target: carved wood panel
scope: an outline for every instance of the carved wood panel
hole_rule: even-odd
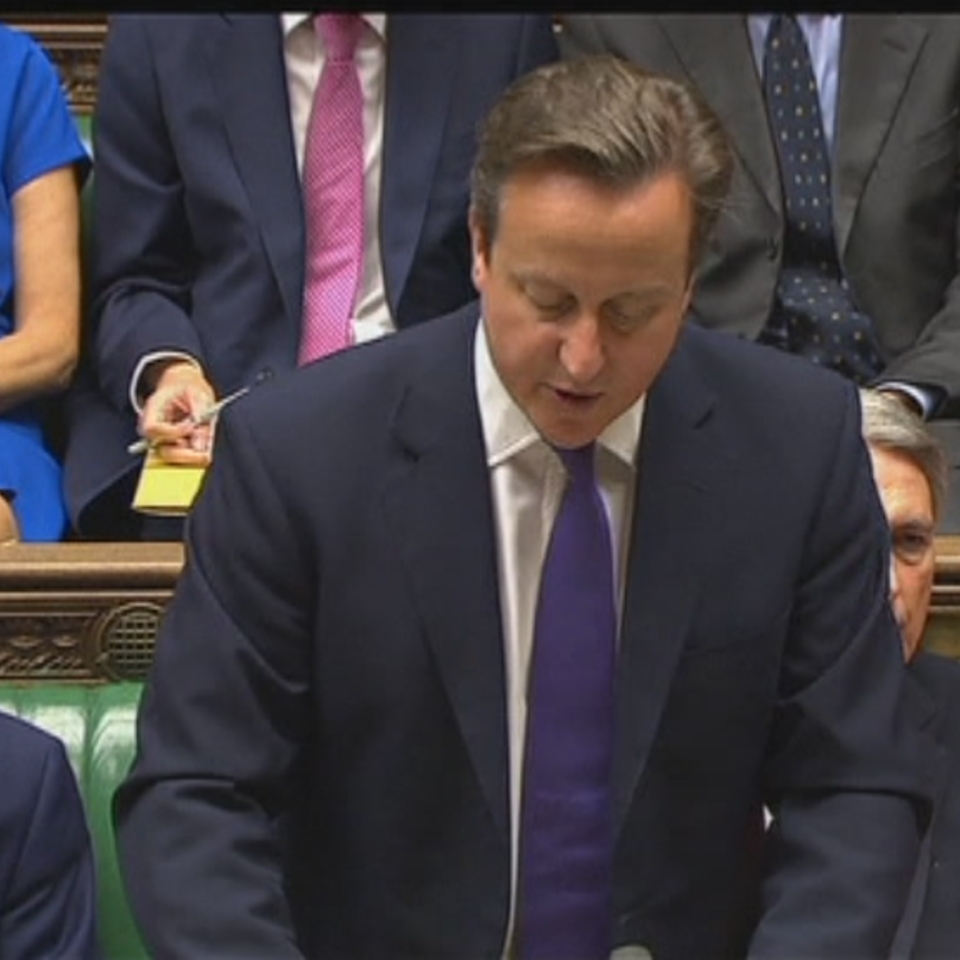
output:
[[[142,543],[67,543],[34,545],[20,544],[0,548],[0,681],[66,680],[84,682],[144,678],[152,657],[155,636],[165,605],[171,596],[183,562],[183,549],[180,544]],[[937,538],[938,560],[930,622],[926,639],[926,648],[960,659],[960,536]]]
[[[100,57],[107,30],[107,14],[60,14],[24,13],[20,14],[4,14],[1,19],[9,25],[29,33],[43,45],[58,68],[72,107],[78,114],[92,114],[95,104]]]

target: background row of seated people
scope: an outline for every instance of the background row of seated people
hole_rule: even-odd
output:
[[[363,101],[363,244],[346,343],[358,343],[441,316],[475,298],[466,225],[469,168],[478,120],[508,82],[544,61],[607,51],[696,86],[729,132],[737,152],[733,189],[702,265],[691,320],[807,356],[859,382],[884,386],[929,417],[951,415],[960,392],[960,308],[957,277],[960,18],[946,15],[563,15],[557,33],[549,16],[403,16],[364,15],[354,57]],[[213,426],[191,427],[191,415],[269,370],[283,372],[301,363],[303,305],[312,283],[310,243],[319,228],[302,188],[312,105],[326,55],[326,39],[309,16],[112,16],[101,65],[94,129],[93,243],[82,366],[66,399],[65,497],[72,535],[105,539],[179,539],[181,521],[141,517],[129,509],[141,460],[126,451],[139,432],[159,442],[160,456],[177,462],[207,462]],[[67,365],[59,358],[47,364],[55,373],[33,390],[61,384]],[[780,71],[796,61],[804,75],[780,84]],[[73,271],[74,252],[43,256]],[[60,528],[20,534],[28,539],[56,539]],[[73,243],[68,210],[60,222]],[[53,352],[72,339],[57,335]],[[803,121],[781,128],[799,110]]]

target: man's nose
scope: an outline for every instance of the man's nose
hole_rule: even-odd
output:
[[[605,362],[605,357],[600,324],[597,317],[585,313],[575,319],[564,333],[560,358],[564,368],[574,382],[580,384],[590,383],[600,374]]]

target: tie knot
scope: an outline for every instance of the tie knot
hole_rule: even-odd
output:
[[[593,483],[594,475],[594,454],[595,444],[591,443],[581,447],[569,449],[561,449],[557,448],[557,452],[570,475],[572,482],[576,485]]]
[[[327,59],[331,61],[353,61],[354,53],[363,29],[363,21],[360,15],[351,13],[325,13],[316,15],[314,21],[316,29],[324,45]]]
[[[766,46],[768,53],[771,49],[782,53],[791,52],[799,46],[806,47],[806,42],[802,31],[794,14],[776,14],[771,17],[766,38]]]

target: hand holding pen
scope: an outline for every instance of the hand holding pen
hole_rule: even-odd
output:
[[[217,416],[222,410],[272,375],[269,369],[262,370],[254,381],[214,402],[213,391],[199,367],[193,364],[179,364],[162,374],[155,390],[144,405],[140,426],[143,437],[128,447],[128,453],[134,455],[154,450],[167,462],[188,465],[207,465],[210,461],[214,429]]]

